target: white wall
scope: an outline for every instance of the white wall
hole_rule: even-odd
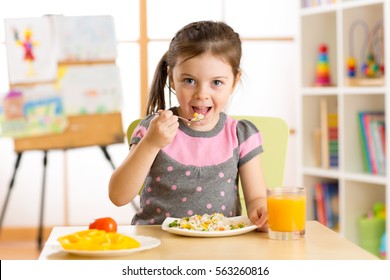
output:
[[[115,207],[107,198],[107,186],[112,170],[102,153],[97,147],[91,147],[66,151],[50,151],[48,157],[45,212],[44,221],[45,225],[84,225],[94,218],[104,216],[111,216],[121,224],[129,224],[132,214],[131,206]],[[295,92],[294,67],[295,41],[269,41],[260,43],[244,42],[243,69],[246,75],[242,86],[232,100],[228,112],[232,114],[246,114],[279,116],[285,119],[291,127],[295,127]],[[118,46],[119,53],[117,62],[121,70],[124,101],[122,114],[125,128],[134,119],[139,117],[139,69],[138,46],[134,43],[123,42],[137,39],[138,33],[138,0],[84,1],[68,0],[63,3],[55,1],[47,2],[42,0],[30,1],[15,0],[11,3],[2,3],[0,9],[0,18],[39,16],[46,14],[80,15],[111,14],[115,18],[118,40],[123,41]],[[223,12],[217,10],[214,19],[223,19],[244,37],[252,36],[263,37],[294,37],[296,32],[297,5],[295,1],[285,0],[264,1],[252,0],[221,0],[216,2],[226,7]],[[42,180],[42,152],[34,151],[24,153],[10,199],[3,226],[37,226],[39,217],[40,195]],[[174,32],[181,27],[186,18],[190,21],[200,19],[204,14],[188,16],[188,1],[180,0],[166,0],[163,6],[158,6],[161,0],[148,0],[153,16],[148,17],[152,35],[158,37],[155,26],[160,30],[164,30],[163,37],[172,37]],[[2,207],[12,174],[15,158],[12,139],[0,138],[0,207]],[[295,184],[295,139],[291,136],[285,180],[286,184]],[[7,92],[7,74],[4,46],[0,46],[0,92]],[[128,149],[126,144],[116,144],[107,148],[117,166],[125,157]],[[167,45],[163,43],[155,43],[150,48],[150,73],[154,72],[154,67]],[[198,5],[207,6],[210,2],[203,0]],[[4,34],[0,33],[0,40],[4,41]],[[180,15],[181,21],[177,21],[175,15]],[[206,9],[211,14],[214,9]]]

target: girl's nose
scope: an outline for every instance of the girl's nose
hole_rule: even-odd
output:
[[[197,91],[196,92],[194,96],[197,99],[208,99],[210,98],[209,87],[206,85],[203,85],[199,86]]]

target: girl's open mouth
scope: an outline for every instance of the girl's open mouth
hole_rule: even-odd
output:
[[[192,108],[194,112],[195,113],[200,114],[204,116],[208,113],[211,108],[212,107],[200,106],[192,106]]]

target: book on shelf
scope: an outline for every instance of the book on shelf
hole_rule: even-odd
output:
[[[314,218],[322,224],[334,230],[338,230],[339,217],[338,188],[338,182],[316,182],[314,189],[313,203],[314,201]]]
[[[303,7],[315,7],[324,5],[333,4],[334,4],[338,1],[336,0],[303,0],[302,3]]]
[[[320,128],[316,128],[314,132],[314,152],[315,164],[318,168],[319,167],[322,165],[321,162],[321,139],[322,141],[321,134],[321,130]]]
[[[320,103],[320,127],[315,129],[314,134],[314,156],[316,165],[323,168],[337,168],[339,164],[339,157],[338,124],[338,113],[329,112],[328,106],[328,102],[326,98],[321,98]]]
[[[327,99],[325,98],[321,98],[320,103],[320,117],[321,139],[321,167],[324,168],[329,168],[329,149],[328,128],[328,108]]]
[[[338,131],[338,117],[337,113],[328,113],[328,134],[329,162],[329,166],[332,167],[338,167],[339,152]]]
[[[386,152],[385,129],[385,117],[384,112],[380,111],[362,111],[358,113],[360,136],[362,149],[364,168],[365,171],[371,174],[379,174],[384,175],[386,167]]]
[[[319,221],[320,223],[325,225],[326,224],[325,211],[324,201],[323,194],[323,190],[322,185],[319,181],[315,186],[314,197],[314,209],[315,219]]]

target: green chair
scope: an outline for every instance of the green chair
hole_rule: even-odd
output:
[[[275,117],[244,116],[243,116],[232,116],[236,120],[245,119],[251,121],[259,129],[262,134],[264,143],[263,146],[264,152],[260,156],[261,165],[267,187],[268,188],[283,186],[284,173],[285,167],[289,130],[288,125],[283,119]],[[129,144],[134,130],[141,120],[137,119],[130,124],[127,130],[127,139]],[[241,186],[239,186],[242,209],[242,214],[246,216],[246,208]]]

